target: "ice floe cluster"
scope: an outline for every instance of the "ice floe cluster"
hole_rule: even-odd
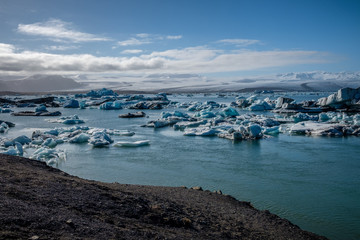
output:
[[[0,153],[8,154],[10,155],[25,156],[34,159],[47,162],[49,164],[57,164],[61,161],[66,161],[66,154],[64,150],[56,148],[60,144],[66,143],[75,144],[91,144],[94,148],[103,147],[107,147],[114,143],[112,136],[132,136],[136,133],[132,132],[133,131],[113,129],[92,128],[85,126],[77,126],[70,128],[56,128],[44,131],[37,130],[33,132],[31,137],[29,137],[22,135],[12,139],[2,138],[0,142]],[[116,142],[113,146],[120,147],[135,147],[149,145],[150,141],[146,140],[140,141],[126,141]],[[30,155],[27,153],[26,149],[32,150]]]
[[[46,116],[61,116],[61,111],[48,111],[48,108],[58,107],[79,109],[92,108],[103,110],[137,109],[142,110],[156,110],[167,108],[156,120],[149,121],[141,127],[159,128],[170,127],[186,136],[218,137],[237,141],[267,138],[279,134],[322,136],[360,136],[360,89],[343,88],[328,96],[320,99],[297,102],[292,98],[281,96],[277,96],[272,92],[259,92],[249,97],[230,95],[236,100],[229,104],[219,103],[215,101],[197,102],[199,101],[179,102],[170,101],[165,93],[154,95],[120,95],[112,90],[107,89],[93,90],[85,94],[50,96],[39,98],[0,98],[0,113],[7,113],[16,116],[33,116],[37,117]],[[149,140],[114,142],[113,136],[133,136],[134,132],[125,130],[103,129],[80,125],[70,128],[56,128],[45,131],[35,131],[30,138],[23,135],[13,139],[0,138],[0,152],[13,155],[26,156],[53,164],[66,160],[66,151],[56,148],[60,144],[66,143],[73,144],[89,144],[95,147],[136,147],[148,145]],[[77,115],[46,119],[47,121],[69,125],[82,124],[86,122],[81,117],[81,111],[77,111]],[[119,118],[136,118],[148,116],[144,111],[119,114]],[[14,124],[0,120],[0,134],[6,134]],[[24,108],[33,108],[29,111],[15,111]],[[219,99],[227,97],[223,94],[218,94]]]

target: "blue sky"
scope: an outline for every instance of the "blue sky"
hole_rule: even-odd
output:
[[[292,72],[321,71],[339,72],[344,71],[360,71],[360,1],[354,0],[325,1],[321,0],[265,1],[254,0],[244,1],[164,0],[92,1],[86,0],[36,0],[0,0],[0,75],[30,75],[40,73],[71,75],[72,74],[113,74],[135,76],[145,76],[151,74],[196,74],[213,77],[231,77]]]

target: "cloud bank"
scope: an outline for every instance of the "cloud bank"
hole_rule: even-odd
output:
[[[326,53],[314,51],[282,51],[278,50],[270,51],[227,51],[207,48],[203,46],[154,52],[136,57],[99,57],[88,54],[53,54],[31,51],[17,51],[16,47],[10,44],[0,43],[0,73],[13,75],[42,73],[53,74],[62,74],[113,73],[134,73],[143,75],[157,73],[176,73],[201,74],[223,72],[244,71],[301,64],[316,64],[328,62]],[[140,52],[138,50],[128,50],[128,53]]]
[[[243,47],[255,44],[257,44],[262,43],[258,40],[252,39],[222,39],[224,40],[219,40],[218,43],[232,44],[234,45]]]

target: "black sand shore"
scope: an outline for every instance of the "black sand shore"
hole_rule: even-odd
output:
[[[113,183],[105,183],[81,179],[67,174],[57,169],[49,167],[42,162],[0,154],[0,239],[326,239],[312,233],[304,231],[288,221],[266,211],[259,211],[246,202],[240,202],[231,197],[207,191],[196,190],[179,187],[163,187],[130,185]]]

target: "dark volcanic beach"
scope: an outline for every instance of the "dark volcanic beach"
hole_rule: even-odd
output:
[[[43,162],[0,154],[0,239],[327,239],[305,231],[288,221],[266,211],[261,211],[254,208],[247,202],[240,202],[232,197],[216,193],[182,187],[164,187],[131,185],[114,183],[105,183],[87,180],[72,176],[57,169],[48,166]]]

